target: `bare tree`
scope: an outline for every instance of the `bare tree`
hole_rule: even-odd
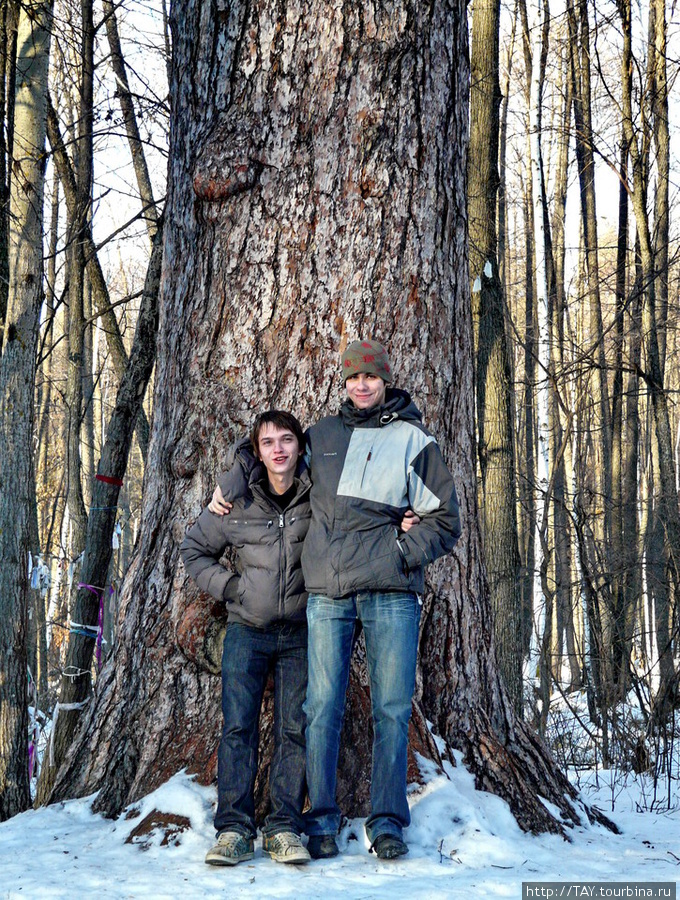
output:
[[[657,560],[662,560],[665,571],[655,582],[661,611],[657,624],[662,681],[658,701],[662,718],[669,685],[674,679],[668,623],[670,603],[669,590],[676,598],[680,589],[680,520],[667,394],[664,376],[663,306],[666,289],[667,270],[662,271],[657,267],[656,250],[662,261],[667,259],[668,154],[667,133],[666,26],[665,4],[661,2],[651,4],[648,52],[648,71],[649,91],[645,93],[651,100],[651,110],[642,109],[643,118],[649,115],[656,123],[656,134],[658,177],[655,220],[658,227],[655,245],[649,225],[647,202],[647,177],[645,134],[639,135],[634,127],[633,96],[628,73],[632,64],[631,8],[628,0],[619,0],[618,6],[623,33],[622,76],[622,98],[623,126],[632,164],[632,205],[636,221],[641,265],[644,281],[644,302],[642,310],[642,326],[646,357],[646,382],[652,405],[656,442],[655,450],[659,485],[654,511],[663,540]]]
[[[60,712],[54,716],[49,751],[44,763],[38,788],[37,801],[42,802],[48,797],[57,771],[68,750],[82,710],[89,700],[91,691],[91,668],[95,647],[101,648],[103,614],[108,597],[106,587],[112,556],[112,542],[120,491],[127,468],[134,428],[154,362],[159,288],[162,253],[162,224],[156,219],[157,228],[131,353],[108,427],[96,478],[83,553],[83,559],[72,617],[80,626],[70,634],[57,707]]]
[[[468,178],[468,209],[471,276],[473,280],[473,309],[475,336],[476,394],[479,463],[482,479],[481,507],[482,531],[494,619],[494,626],[499,664],[517,711],[522,707],[522,682],[520,626],[519,561],[515,493],[516,474],[514,450],[514,397],[506,324],[507,316],[498,263],[496,218],[499,181],[498,160],[500,120],[499,48],[500,2],[488,4],[477,2],[473,7],[471,60],[470,139]]]
[[[22,8],[18,31],[14,120],[13,163],[10,204],[9,263],[10,280],[4,344],[0,365],[0,557],[0,661],[3,677],[0,681],[0,821],[26,808],[30,803],[28,775],[27,647],[28,563],[31,507],[35,502],[31,465],[34,406],[35,362],[43,279],[42,230],[43,180],[47,81],[51,22],[51,2],[27,2]]]

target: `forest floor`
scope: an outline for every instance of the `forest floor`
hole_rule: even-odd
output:
[[[412,823],[406,834],[411,853],[398,861],[380,862],[368,851],[361,820],[350,821],[340,833],[341,856],[329,861],[315,861],[302,867],[284,866],[264,857],[258,840],[254,860],[229,869],[206,866],[203,857],[213,841],[212,816],[216,793],[182,772],[113,821],[91,813],[92,798],[71,801],[19,815],[0,825],[0,898],[79,898],[87,894],[109,898],[269,898],[322,898],[326,900],[457,900],[461,898],[522,897],[522,882],[548,881],[583,882],[675,882],[680,876],[680,806],[665,812],[650,812],[651,785],[643,777],[602,770],[580,771],[578,781],[585,802],[599,806],[623,832],[619,836],[601,827],[585,826],[572,831],[570,843],[553,835],[531,836],[520,831],[506,804],[493,795],[475,790],[472,777],[459,761],[456,767],[447,766],[447,775],[431,773],[424,787],[411,794]]]

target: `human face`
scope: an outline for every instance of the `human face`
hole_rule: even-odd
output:
[[[258,455],[265,466],[269,475],[275,478],[292,477],[295,471],[298,460],[301,453],[297,438],[292,431],[279,428],[271,423],[265,423],[261,428],[258,438]]]
[[[358,409],[369,409],[384,403],[386,394],[386,383],[378,375],[366,373],[360,373],[347,377],[345,384],[349,398]]]

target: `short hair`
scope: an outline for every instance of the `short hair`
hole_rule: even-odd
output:
[[[259,414],[254,421],[250,436],[253,449],[257,456],[259,448],[259,437],[263,427],[268,424],[272,425],[281,430],[291,431],[295,436],[298,442],[298,447],[300,452],[304,452],[306,443],[302,426],[298,419],[291,413],[287,411],[272,409]]]

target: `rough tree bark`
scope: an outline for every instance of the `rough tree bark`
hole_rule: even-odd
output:
[[[523,829],[562,831],[588,814],[537,739],[515,718],[496,666],[477,518],[474,460],[472,330],[467,270],[465,189],[468,82],[465,4],[403,2],[343,5],[317,0],[310,4],[187,0],[173,23],[174,49],[169,187],[154,415],[140,537],[122,592],[119,641],[55,785],[52,800],[101,788],[95,808],[114,814],[185,765],[210,780],[220,727],[218,682],[197,663],[199,603],[179,562],[178,541],[209,495],[229,441],[251,423],[253,411],[273,404],[294,408],[306,422],[335,406],[339,396],[338,351],[348,339],[369,332],[389,344],[403,383],[411,389],[436,432],[460,490],[466,531],[454,555],[431,569],[421,637],[421,695],[416,703],[450,744],[460,747],[480,786],[505,796]],[[357,737],[346,746],[344,776],[353,765],[353,792],[342,799],[346,813],[359,813],[365,791],[370,714],[359,683],[351,723]],[[538,795],[559,806],[564,821],[555,820]]]
[[[19,8],[19,0],[0,0],[0,353],[3,345],[3,329],[6,315],[9,285],[9,218],[12,142],[14,114],[15,70]]]
[[[507,317],[503,287],[499,271],[496,222],[499,181],[498,159],[500,118],[499,49],[500,1],[494,0],[488,3],[479,1],[473,7],[471,58],[470,139],[468,177],[468,204],[470,275],[473,282],[473,316],[475,337],[476,399],[479,461],[482,485],[481,500],[481,524],[494,622],[498,661],[517,712],[521,714],[522,702],[521,627],[519,554],[515,495],[516,473],[514,449],[514,394],[506,328]]]
[[[42,251],[42,223],[46,98],[51,23],[51,3],[29,2],[22,8],[18,31],[14,146],[13,150],[14,166],[10,200],[9,265],[10,279],[6,320],[6,338],[0,363],[0,561],[0,736],[0,822],[30,805],[28,770],[27,649],[28,563],[31,505],[35,500],[31,468],[34,407],[35,360],[42,295],[43,260]]]
[[[94,54],[94,30],[92,0],[81,0],[80,80],[77,103],[77,135],[74,148],[76,200],[74,209],[69,209],[66,249],[68,293],[68,358],[65,400],[66,416],[64,421],[66,457],[65,469],[67,502],[72,525],[69,553],[72,560],[78,558],[84,549],[88,517],[83,496],[81,453],[81,428],[83,420],[83,388],[85,359],[85,333],[86,327],[84,309],[85,271],[84,239],[89,230],[92,188],[93,161],[92,150]]]

